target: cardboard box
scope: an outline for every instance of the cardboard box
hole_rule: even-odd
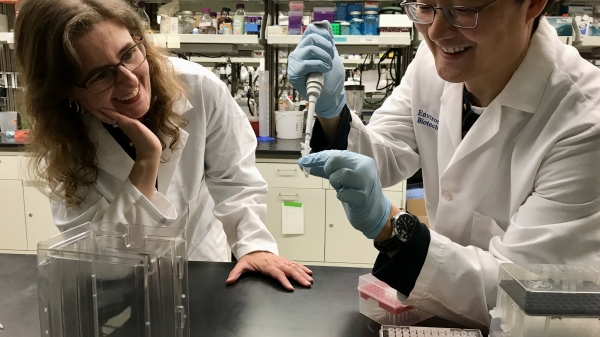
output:
[[[426,216],[427,214],[425,206],[425,200],[423,199],[408,199],[406,208],[409,213],[419,216],[420,215]]]
[[[426,224],[427,227],[429,227],[429,223],[427,214],[425,206],[425,200],[423,199],[408,199],[407,202],[406,210],[410,213],[417,216],[422,223]]]

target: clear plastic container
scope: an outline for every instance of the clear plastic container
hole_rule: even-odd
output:
[[[379,33],[378,21],[379,15],[378,17],[377,11],[366,11],[363,17],[364,22],[363,25],[363,35],[378,35]]]
[[[212,19],[210,15],[210,9],[208,8],[202,8],[202,15],[198,25],[199,27],[200,34],[211,34],[213,27],[212,28],[213,23]]]
[[[244,33],[245,19],[245,5],[243,4],[237,4],[236,7],[236,12],[233,18],[233,34],[236,35],[243,35]]]
[[[384,337],[456,337],[483,337],[480,330],[469,329],[447,328],[419,327],[396,326],[388,325],[382,325],[379,336]]]
[[[531,265],[503,264],[500,268],[496,307],[490,313],[492,317],[500,320],[501,331],[496,331],[494,337],[506,336],[523,337],[534,336],[538,337],[587,336],[600,336],[600,267],[594,266],[550,265]]]
[[[15,131],[17,128],[17,112],[15,111],[7,111],[5,112],[0,112],[0,132],[6,134],[7,131]]]
[[[340,35],[350,35],[350,23],[346,21],[344,21],[340,23]]]
[[[191,11],[182,11],[181,14],[180,29],[179,33],[182,34],[191,34],[193,30],[195,23],[196,20],[193,12]]]
[[[354,18],[356,19],[352,19],[350,23],[350,35],[362,35],[363,27],[362,29],[363,23],[363,19],[362,19]]]
[[[359,284],[358,288],[359,294],[359,312],[382,325],[391,325],[410,326],[432,317],[432,315],[402,304],[397,297],[397,291],[375,277],[371,274],[367,274],[359,277]]]
[[[86,223],[57,235],[38,244],[38,285],[41,335],[53,337],[125,336],[134,337],[189,337],[189,332],[187,263],[185,229],[155,226],[151,227],[102,223]]]

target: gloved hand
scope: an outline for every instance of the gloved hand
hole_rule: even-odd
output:
[[[324,73],[324,78],[323,89],[315,107],[315,113],[320,116],[327,118],[332,118],[337,116],[341,111],[346,102],[344,89],[345,71],[343,63],[335,47],[333,35],[328,21],[309,25],[296,48],[288,57],[288,75],[289,81],[298,92],[306,99],[308,99],[307,95],[306,84],[308,74],[316,72]]]
[[[377,172],[375,161],[369,157],[349,151],[328,150],[310,154],[299,159],[299,166],[303,169],[310,169],[310,174],[327,179],[337,192],[337,197],[342,203],[348,219],[354,228],[360,231],[369,239],[374,239],[380,233],[389,217],[391,204],[389,200],[384,196],[382,188]]]

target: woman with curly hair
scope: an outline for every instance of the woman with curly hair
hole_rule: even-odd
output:
[[[89,221],[97,221],[143,225],[177,226],[186,228],[190,260],[227,261],[227,244],[239,261],[226,281],[231,284],[245,271],[258,271],[275,277],[289,290],[293,289],[287,277],[291,277],[304,286],[310,286],[312,280],[309,269],[277,255],[276,243],[265,226],[266,206],[263,202],[268,187],[254,164],[256,140],[247,119],[218,78],[198,64],[170,57],[144,39],[145,31],[143,22],[136,12],[122,0],[37,0],[24,2],[15,26],[15,49],[26,91],[25,111],[31,122],[32,141],[29,148],[33,158],[33,169],[50,192],[54,222],[62,231]]]

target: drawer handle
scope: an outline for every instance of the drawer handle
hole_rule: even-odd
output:
[[[289,194],[283,193],[279,193],[279,196],[284,197],[298,197],[298,196],[297,192],[296,194]]]
[[[277,171],[280,175],[291,176],[296,175],[297,169],[277,169]]]

